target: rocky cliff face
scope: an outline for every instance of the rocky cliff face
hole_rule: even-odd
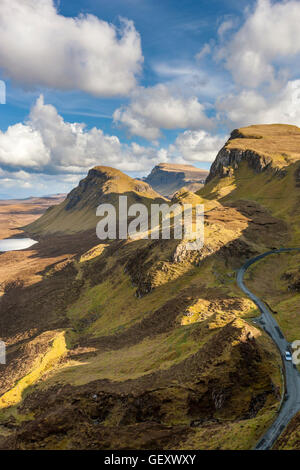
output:
[[[262,172],[268,169],[272,169],[277,175],[284,176],[286,167],[292,163],[300,160],[300,129],[295,126],[274,124],[276,125],[257,125],[239,129],[235,129],[231,134],[230,138],[219,152],[211,167],[206,183],[217,177],[221,178],[233,175],[234,171],[238,168],[241,162],[246,162],[251,169],[258,173]]]
[[[208,174],[208,170],[199,169],[191,165],[168,164],[163,163],[154,167],[150,174],[145,180],[149,184],[158,192],[164,196],[168,197],[172,196],[175,192],[184,187],[193,192],[199,190],[203,185]]]
[[[95,234],[96,218],[95,206],[102,201],[116,203],[120,194],[126,193],[131,202],[150,204],[157,201],[156,193],[143,181],[134,180],[111,168],[97,167],[75,188],[61,205],[51,209],[31,227],[31,233],[42,234],[34,250],[1,254],[3,292],[0,298],[0,337],[8,344],[7,364],[1,367],[0,396],[0,449],[139,449],[251,449],[274,417],[280,401],[281,381],[279,371],[280,355],[268,336],[249,322],[254,306],[237,288],[234,281],[235,272],[246,259],[275,247],[286,246],[293,226],[285,220],[290,213],[294,219],[299,207],[298,193],[294,190],[295,178],[282,178],[274,185],[266,172],[258,176],[259,182],[255,187],[252,176],[236,183],[242,187],[243,195],[229,191],[227,200],[220,200],[213,184],[202,188],[200,196],[182,191],[175,195],[173,201],[184,203],[204,202],[205,208],[205,246],[199,251],[188,251],[181,240],[143,239],[100,243]],[[226,149],[213,166],[217,171],[235,167],[249,153],[270,156],[253,145],[265,142],[262,138],[246,138],[239,135],[227,143]],[[183,179],[191,181],[195,173],[192,167],[165,167],[175,185]],[[261,204],[264,190],[266,203],[275,206],[275,216]],[[294,239],[299,244],[299,222],[296,218]],[[280,152],[289,152],[285,143]],[[259,158],[258,171],[264,170]],[[250,165],[257,161],[249,156]],[[279,199],[286,204],[278,207]]]
[[[154,198],[159,195],[145,182],[133,179],[116,169],[108,167],[100,166],[89,170],[87,177],[80,181],[79,185],[70,192],[67,196],[65,210],[71,210],[76,207],[80,207],[89,206],[89,208],[96,208],[105,196],[106,195],[109,199],[109,194],[134,193],[138,195]]]
[[[38,220],[26,227],[27,231],[33,234],[42,235],[52,233],[75,233],[93,229],[94,231],[99,220],[96,216],[96,209],[100,204],[109,203],[118,208],[119,195],[126,195],[128,198],[128,204],[139,203],[143,203],[147,205],[154,201],[161,202],[165,200],[145,182],[134,179],[116,169],[103,166],[98,166],[89,171],[87,177],[80,181],[79,185],[70,192],[65,200],[60,204],[51,208]]]
[[[251,169],[257,172],[261,172],[263,171],[272,165],[272,160],[270,157],[264,156],[250,150],[233,149],[229,148],[225,145],[220,151],[217,156],[211,167],[210,172],[206,180],[206,184],[210,181],[215,177],[220,177],[220,178],[232,175],[235,169],[237,169],[239,165],[242,161],[246,161]]]

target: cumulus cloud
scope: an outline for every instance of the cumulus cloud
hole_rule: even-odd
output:
[[[181,95],[172,94],[167,86],[162,83],[153,87],[147,88],[140,87],[135,90],[132,95],[130,104],[116,110],[113,116],[115,122],[127,127],[131,134],[140,136],[150,140],[156,140],[160,135],[160,129],[170,129],[189,128],[193,129],[201,127],[207,128],[211,126],[211,122],[205,114],[204,106],[198,101],[197,97],[188,97],[186,98]]]
[[[125,19],[122,20],[120,29],[92,15],[81,15],[75,18],[64,17],[58,13],[53,0],[1,0],[0,7],[0,66],[4,73],[15,82],[28,87],[42,86],[64,90],[80,90],[99,96],[125,95],[136,86],[136,75],[140,72],[143,59],[141,48],[140,37],[132,22]]]
[[[123,171],[144,174],[150,170],[156,164],[161,162],[182,161],[211,161],[223,142],[222,138],[215,137],[203,130],[194,131],[190,130],[180,134],[172,145],[165,148],[160,148],[156,146],[144,146],[133,142],[129,145],[121,142],[117,136],[105,134],[102,130],[97,128],[87,129],[84,124],[66,122],[59,114],[54,106],[45,103],[42,94],[34,105],[26,122],[17,124],[9,127],[6,132],[0,132],[0,167],[5,170],[6,181],[20,180],[20,174],[23,182],[26,175],[32,174],[39,175],[44,174],[47,178],[53,175],[64,175],[74,181],[73,177],[82,176],[92,167],[99,164],[115,167]],[[20,169],[17,173],[16,168]]]
[[[274,3],[269,0],[258,0],[254,11],[250,13],[242,26],[218,52],[217,57],[224,60],[226,68],[230,71],[236,83],[245,87],[254,88],[266,83],[276,86],[289,67],[300,52],[300,1],[290,0]]]
[[[162,148],[152,145],[144,146],[134,142],[127,144],[121,143],[117,136],[107,135],[100,129],[95,128],[87,129],[84,124],[66,122],[59,114],[54,106],[44,103],[44,97],[40,96],[33,107],[27,121],[10,126],[5,133],[0,131],[0,184],[3,189],[13,191],[14,197],[29,194],[45,194],[53,192],[64,192],[76,185],[81,178],[85,176],[88,170],[95,165],[105,165],[115,167],[123,171],[135,174],[145,175],[157,164],[161,162],[177,162],[188,163],[198,161],[212,161],[226,139],[219,136],[214,136],[203,130],[188,130],[179,134],[173,145]]]
[[[117,136],[107,135],[100,129],[94,128],[87,130],[84,124],[66,122],[58,113],[55,107],[44,103],[44,99],[41,95],[31,110],[28,120],[24,124],[20,123],[9,127],[6,132],[0,132],[0,164],[4,169],[12,171],[17,167],[23,170],[37,173],[41,172],[45,174],[83,174],[91,167],[99,164],[117,167],[122,170],[139,172],[152,167],[153,161],[157,162],[159,154],[156,148],[150,147],[144,147],[134,143],[130,145],[122,144]]]
[[[197,162],[212,162],[220,149],[228,138],[225,136],[213,135],[203,130],[194,131],[188,130],[178,135],[174,144],[170,146],[170,151],[176,153],[184,161],[192,163]]]
[[[48,163],[50,158],[49,151],[45,146],[41,136],[39,132],[29,125],[24,125],[20,123],[9,127],[7,131],[5,132],[0,131],[0,163],[9,167],[13,167],[17,166],[31,168],[36,168],[41,165],[45,165]]]
[[[79,181],[84,175],[56,175],[34,174],[23,171],[5,171],[0,168],[0,183],[1,191],[0,198],[21,198],[28,197],[28,195],[44,195],[69,192],[73,187],[77,185]]]
[[[36,177],[33,179],[31,174],[24,171],[23,170],[10,172],[0,169],[0,173],[1,189],[5,189],[10,188],[17,186],[22,189],[28,189],[33,187],[37,182]]]
[[[254,124],[280,123],[285,124],[292,124],[300,126],[300,80],[291,80],[277,92],[270,95],[265,96],[254,90],[244,90],[236,95],[231,95],[220,100],[217,104],[220,114],[225,116],[230,122],[239,127]]]

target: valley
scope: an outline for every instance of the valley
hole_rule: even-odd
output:
[[[258,315],[256,306],[236,284],[236,273],[246,260],[272,249],[300,245],[298,225],[299,219],[298,154],[300,130],[294,126],[256,126],[232,132],[231,138],[217,156],[205,186],[195,193],[186,188],[176,192],[171,202],[205,204],[205,245],[200,251],[186,251],[182,240],[99,240],[96,236],[96,208],[99,203],[117,204],[119,194],[126,194],[130,201],[146,204],[166,202],[165,198],[143,181],[135,180],[112,168],[101,166],[91,169],[86,178],[58,205],[49,209],[40,218],[23,216],[24,207],[19,208],[20,215],[11,226],[12,234],[25,222],[24,233],[40,242],[25,251],[1,253],[0,258],[0,280],[2,288],[0,303],[0,337],[7,345],[7,365],[0,365],[0,449],[253,449],[277,416],[284,388],[282,359],[272,339],[253,321]],[[246,286],[267,303],[289,342],[297,337],[298,254],[281,254],[280,262],[273,255],[253,266],[245,277]],[[284,434],[275,445],[283,448],[296,438]],[[285,433],[297,427],[293,420]],[[7,223],[3,220],[3,233]]]
[[[26,200],[0,200],[0,239],[9,238],[13,236],[22,234],[22,232],[19,228],[32,222],[41,216],[50,206],[61,203],[66,195],[58,195],[53,197],[37,198],[29,198]]]
[[[285,450],[300,450],[300,73],[297,66],[300,55],[300,0],[187,1],[123,0],[0,0],[0,450],[23,460],[23,456],[54,458],[97,455],[100,464],[137,468],[146,465],[178,464],[203,465],[203,450],[210,460],[261,460],[262,452],[287,460]]]

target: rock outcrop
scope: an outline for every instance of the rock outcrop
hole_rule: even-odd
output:
[[[243,161],[247,162],[250,168],[257,172],[261,172],[268,168],[272,165],[272,158],[263,156],[257,153],[250,150],[230,149],[225,145],[220,151],[212,165],[210,172],[207,178],[206,183],[210,182],[214,177],[218,177],[222,178],[228,176],[232,176],[234,170],[238,168],[239,164]]]
[[[219,152],[211,167],[206,183],[210,182],[213,178],[217,177],[221,178],[232,175],[242,162],[246,162],[251,169],[258,173],[271,169],[279,176],[284,176],[286,173],[285,168],[292,163],[300,159],[300,130],[297,126],[274,124],[276,125],[257,125],[239,129],[235,129],[224,146]]]
[[[117,209],[119,201],[119,195],[126,195],[128,198],[128,205],[135,203],[143,203],[148,206],[153,201],[164,202],[163,198],[145,182],[132,178],[118,170],[110,167],[98,166],[89,171],[87,177],[80,181],[79,185],[70,192],[65,200],[60,204],[51,208],[39,219],[25,229],[30,233],[38,235],[45,235],[51,233],[75,233],[87,231],[95,228],[99,220],[96,216],[96,209],[100,204],[107,203],[113,204]]]
[[[177,191],[183,187],[187,188],[190,191],[194,192],[200,189],[203,185],[209,172],[205,170],[197,168],[191,165],[185,165],[161,163],[153,168],[151,172],[145,180],[148,183],[158,192],[164,196],[170,197]]]

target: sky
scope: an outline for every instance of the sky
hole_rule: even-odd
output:
[[[208,169],[233,129],[253,124],[278,123],[300,125],[300,0],[272,0],[112,0],[0,0],[0,198],[16,198],[68,192],[96,165],[108,165],[119,169],[132,176],[143,177],[159,162],[191,164]]]

